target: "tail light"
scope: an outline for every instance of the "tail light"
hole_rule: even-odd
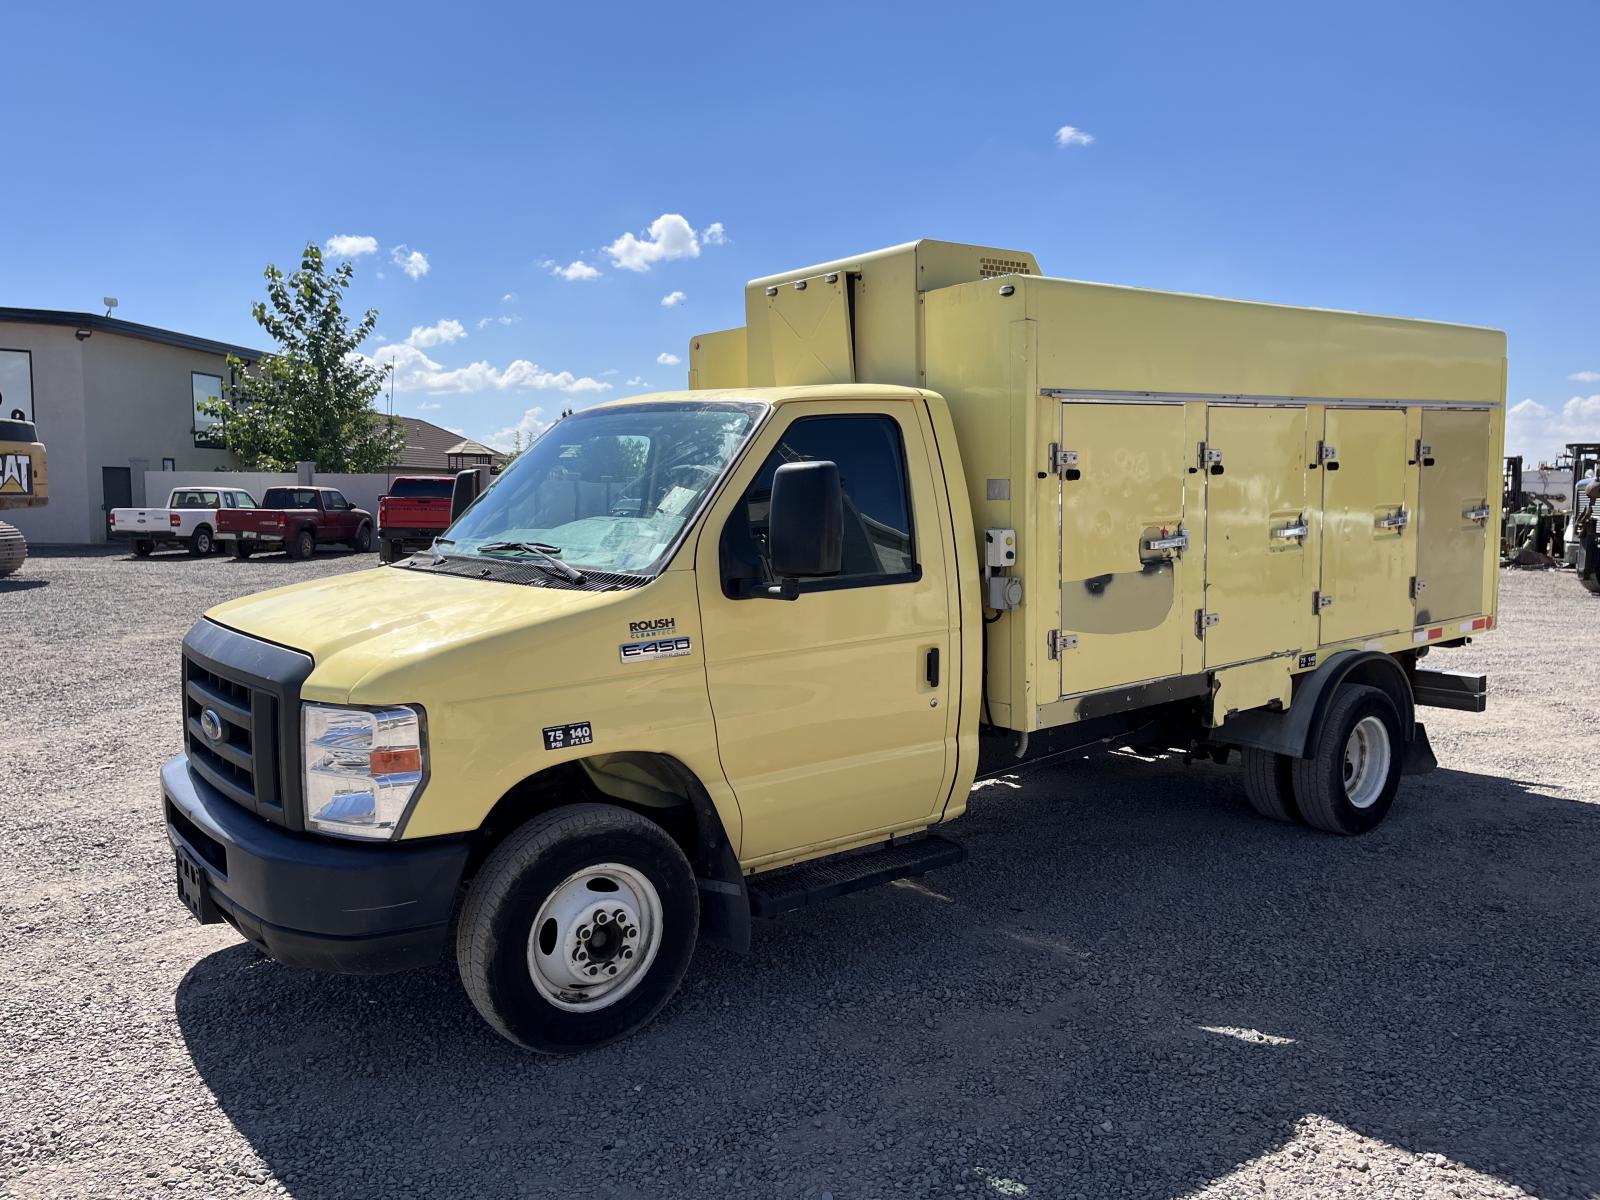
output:
[[[171,526],[175,528],[180,526],[181,521],[180,514],[174,512],[169,514],[169,522]]]
[[[113,510],[109,516],[109,525],[114,528],[116,524],[115,512]]]

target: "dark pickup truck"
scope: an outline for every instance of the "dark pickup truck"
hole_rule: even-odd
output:
[[[218,535],[235,537],[234,555],[245,560],[257,549],[282,547],[291,558],[309,558],[319,544],[343,543],[362,554],[372,548],[373,524],[370,512],[352,506],[336,488],[295,486],[267,488],[259,508],[224,510],[218,512]]]
[[[403,558],[409,550],[430,545],[450,524],[453,494],[456,482],[451,476],[418,476],[394,478],[387,494],[380,498],[378,513],[378,539],[380,560],[388,563]]]

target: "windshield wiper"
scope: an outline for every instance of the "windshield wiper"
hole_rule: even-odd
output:
[[[476,548],[478,553],[513,552],[534,556],[544,566],[572,584],[581,585],[587,581],[587,575],[558,558],[561,547],[526,541],[497,541],[483,544]]]

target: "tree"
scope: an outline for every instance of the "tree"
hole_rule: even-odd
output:
[[[249,470],[291,470],[299,461],[310,461],[326,472],[374,472],[398,460],[404,448],[404,430],[397,418],[381,416],[371,404],[382,388],[387,371],[359,355],[359,348],[375,328],[377,310],[369,308],[353,329],[341,306],[354,269],[347,261],[328,274],[320,248],[313,243],[305,247],[299,269],[287,277],[272,263],[265,270],[268,302],[255,301],[251,314],[280,348],[252,366],[230,355],[228,362],[234,381],[229,399],[204,401],[201,410],[222,420],[226,445]]]

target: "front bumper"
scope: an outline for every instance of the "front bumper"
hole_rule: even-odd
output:
[[[167,837],[204,873],[209,898],[217,911],[247,939],[279,962],[343,973],[376,974],[424,966],[437,961],[443,951],[468,852],[460,840],[346,845],[286,830],[240,807],[190,771],[186,755],[166,761],[161,772]]]

